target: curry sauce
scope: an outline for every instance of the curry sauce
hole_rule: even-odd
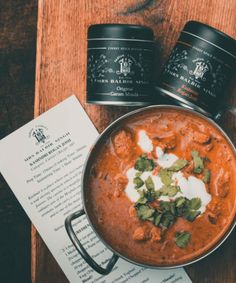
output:
[[[236,164],[235,151],[219,129],[205,119],[191,113],[175,109],[164,108],[157,111],[150,108],[141,114],[132,116],[125,120],[119,129],[112,133],[97,151],[87,179],[85,199],[88,215],[95,228],[108,245],[116,251],[127,258],[138,263],[157,266],[168,266],[182,264],[192,260],[198,257],[214,247],[230,227],[235,217],[236,205]]]

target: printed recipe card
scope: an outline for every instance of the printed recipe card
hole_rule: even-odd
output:
[[[103,276],[92,270],[76,251],[69,238],[64,227],[64,223],[66,216],[82,208],[82,203],[80,189],[82,171],[84,162],[91,147],[98,135],[97,131],[75,96],[71,96],[63,102],[24,126],[0,141],[0,171],[23,207],[58,263],[71,283],[113,283],[142,283],[146,282],[155,283],[169,283],[180,282],[187,283],[191,281],[183,269],[162,270],[146,269],[129,263],[120,258],[109,275]],[[96,261],[104,266],[110,258],[112,254],[99,240],[88,223],[85,215],[75,222],[76,230],[80,232],[79,237],[81,242],[89,253]]]

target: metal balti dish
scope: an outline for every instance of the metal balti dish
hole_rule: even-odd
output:
[[[185,109],[179,106],[165,105],[158,105],[156,106],[151,106],[136,110],[125,115],[118,119],[105,129],[104,131],[95,142],[94,146],[89,154],[84,167],[82,178],[82,191],[83,209],[68,216],[65,221],[65,226],[68,234],[72,242],[79,253],[90,266],[99,273],[104,275],[109,274],[119,258],[120,257],[132,263],[140,265],[149,268],[165,269],[181,267],[194,263],[207,256],[219,247],[226,239],[232,231],[236,223],[236,219],[235,214],[231,223],[222,237],[211,247],[200,255],[191,259],[186,262],[178,264],[170,264],[169,266],[165,266],[145,264],[141,264],[120,253],[111,246],[97,230],[91,218],[87,200],[88,191],[86,187],[87,180],[97,152],[102,146],[106,140],[110,137],[113,132],[118,130],[126,121],[132,117],[137,117],[148,111],[156,111],[157,115],[160,110],[175,110],[183,112],[181,113],[191,114],[201,118],[209,124],[210,124],[219,131],[231,147],[234,159],[236,155],[236,151],[233,144],[222,128],[209,118],[208,118],[201,114],[189,109]],[[106,267],[102,267],[95,262],[90,256],[81,244],[74,231],[72,225],[73,220],[83,215],[86,214],[87,218],[95,233],[104,244],[113,254]]]

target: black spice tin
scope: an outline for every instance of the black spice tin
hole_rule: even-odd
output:
[[[180,104],[184,104],[209,116],[213,115],[217,112],[224,100],[227,87],[235,72],[236,64],[236,41],[232,38],[221,32],[207,25],[194,21],[190,21],[185,26],[162,72],[158,89],[162,94],[166,94],[175,99]]]
[[[130,105],[135,106],[151,104],[153,96],[153,79],[154,47],[153,34],[152,30],[146,27],[137,25],[115,24],[100,24],[90,26],[88,30],[88,46],[87,69],[87,103],[114,105]]]

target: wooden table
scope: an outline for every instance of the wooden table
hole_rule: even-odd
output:
[[[127,108],[89,105],[85,104],[86,82],[86,41],[88,26],[95,23],[123,23],[144,24],[153,28],[160,51],[157,63],[160,67],[168,56],[179,35],[179,33],[186,21],[193,19],[207,23],[236,38],[235,26],[236,22],[236,0],[158,0],[154,1],[120,0],[39,0],[38,15],[37,56],[35,102],[35,116],[47,110],[73,93],[79,98],[98,130],[102,131],[112,120],[131,110]],[[236,282],[236,244],[235,240],[236,232],[235,230],[223,246],[206,259],[185,269],[194,282],[207,283],[211,282],[228,283]],[[68,281],[33,227],[32,232],[32,283],[64,283]],[[235,122],[231,128],[231,134],[235,134]],[[226,125],[230,124],[231,118],[227,117]],[[230,101],[236,102],[235,96]]]

